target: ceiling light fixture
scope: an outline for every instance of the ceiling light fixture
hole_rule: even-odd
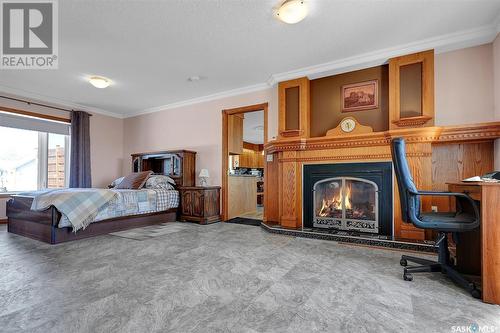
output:
[[[193,82],[201,80],[201,77],[196,75],[194,76],[192,76],[188,78],[188,81]]]
[[[277,17],[282,21],[289,24],[294,24],[299,22],[303,20],[307,16],[308,10],[307,5],[304,0],[287,0],[280,6],[276,13]]]
[[[93,85],[95,87],[101,89],[106,88],[111,84],[111,80],[107,78],[99,76],[93,76],[88,79],[89,83]]]

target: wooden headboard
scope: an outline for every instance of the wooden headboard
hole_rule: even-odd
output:
[[[132,160],[132,172],[152,171],[156,174],[162,174],[170,177],[175,180],[177,186],[194,186],[196,177],[195,171],[196,169],[196,152],[187,150],[176,150],[172,151],[164,151],[140,153],[131,154]]]

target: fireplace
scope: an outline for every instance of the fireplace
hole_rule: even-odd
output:
[[[334,164],[304,165],[304,191],[303,195],[304,211],[304,227],[332,229],[342,231],[350,231],[390,236],[392,232],[392,164],[388,162],[378,162],[374,163],[356,163]]]

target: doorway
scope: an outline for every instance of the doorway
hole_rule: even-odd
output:
[[[268,103],[264,103],[242,107],[222,110],[222,220],[226,221],[233,218],[244,218],[262,220],[265,213],[264,201],[264,179],[266,175],[266,166],[264,152],[264,146],[268,138]]]

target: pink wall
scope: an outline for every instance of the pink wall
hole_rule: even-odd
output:
[[[500,34],[493,43],[441,54],[435,57],[435,87],[436,125],[451,125],[495,121],[500,121]],[[500,138],[495,143],[495,169],[500,171]]]
[[[123,159],[124,127],[124,120],[98,114],[94,114],[91,118],[90,126],[92,186],[95,187],[105,187],[115,179],[121,176],[122,172]]]
[[[125,119],[124,126],[124,159],[123,170],[124,174],[130,172],[130,154],[136,152],[179,149],[189,149],[197,152],[196,167],[197,175],[202,168],[208,168],[210,175],[209,184],[221,185],[222,155],[222,121],[221,110],[260,103],[269,102],[269,138],[277,134],[277,110],[276,105],[277,89],[267,89],[261,91],[170,109],[158,112]]]
[[[483,45],[435,55],[435,116],[436,125],[452,125],[494,121],[493,76],[493,49],[492,44]]]

